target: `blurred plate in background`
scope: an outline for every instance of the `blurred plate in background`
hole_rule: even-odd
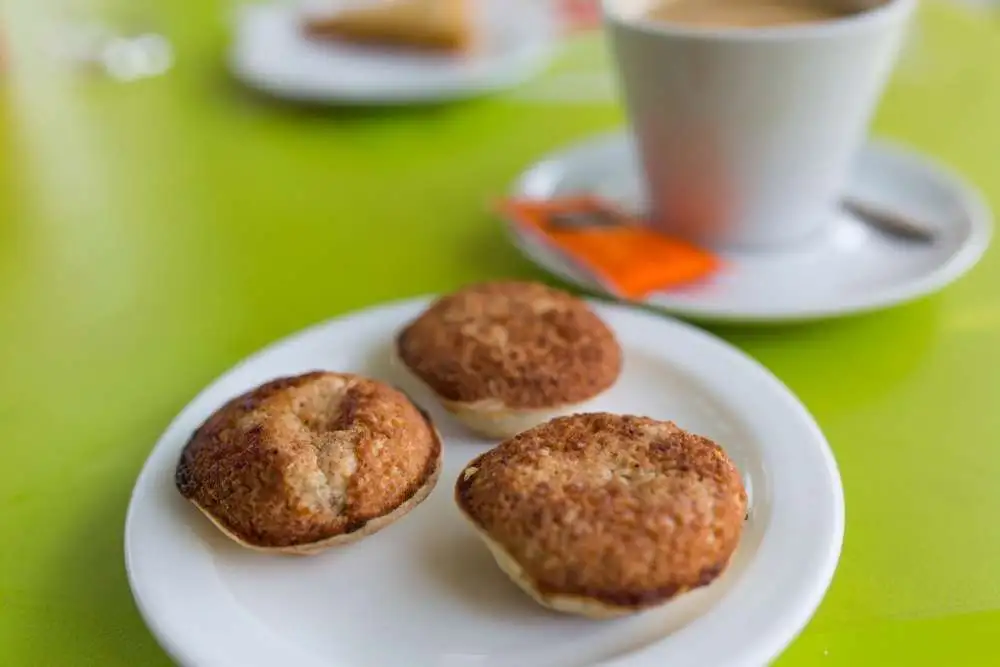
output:
[[[247,85],[277,97],[301,101],[367,105],[432,103],[468,98],[513,87],[537,74],[550,62],[558,31],[557,20],[549,3],[532,0],[474,0],[479,42],[475,51],[467,55],[432,54],[306,38],[302,30],[303,8],[292,5],[270,4],[244,7],[237,15],[230,64],[233,74]],[[346,3],[331,1],[332,12]]]

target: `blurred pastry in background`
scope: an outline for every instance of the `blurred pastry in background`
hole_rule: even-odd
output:
[[[378,0],[328,14],[312,13],[305,20],[304,29],[307,34],[314,37],[385,46],[409,48],[430,51],[461,52],[469,50],[474,40],[471,0]]]

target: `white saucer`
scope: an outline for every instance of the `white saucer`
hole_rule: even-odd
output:
[[[300,101],[366,105],[428,103],[467,98],[511,87],[531,77],[547,65],[552,54],[555,31],[555,20],[549,4],[528,0],[475,0],[482,41],[477,51],[467,56],[433,55],[307,39],[300,28],[304,12],[302,7],[276,4],[244,7],[237,15],[230,65],[235,76],[246,84],[275,96]],[[351,4],[343,0],[332,0],[323,4],[334,9]]]
[[[921,245],[892,238],[870,228],[844,213],[831,211],[828,231],[806,243],[786,250],[763,253],[723,253],[724,269],[707,281],[649,295],[644,304],[696,319],[752,322],[808,320],[871,311],[906,302],[941,289],[967,272],[980,258],[991,239],[992,215],[978,193],[961,179],[913,152],[883,143],[871,143],[860,152],[849,178],[848,193],[857,199],[912,218],[934,230],[937,236],[933,244]],[[644,197],[632,141],[623,133],[597,137],[546,157],[523,174],[511,192],[516,197],[548,198],[576,193],[597,194],[638,212],[642,210]],[[510,226],[513,241],[532,262],[563,279],[596,293],[605,292],[598,284],[532,236]]]
[[[836,464],[820,430],[800,402],[762,366],[725,343],[689,325],[640,310],[606,304],[594,305],[620,338],[625,354],[624,373],[616,386],[592,408],[670,418],[721,443],[737,463],[751,492],[751,510],[740,547],[728,571],[711,586],[684,596],[661,609],[626,619],[598,622],[558,615],[540,608],[503,575],[452,503],[453,484],[464,464],[494,443],[475,439],[445,415],[421,389],[396,378],[389,358],[393,334],[429,303],[421,299],[381,307],[312,327],[251,357],[213,383],[180,413],[158,442],[136,483],[125,526],[125,556],[130,584],[141,613],[157,639],[177,662],[187,667],[267,667],[291,662],[299,667],[580,667],[597,663],[628,667],[725,667],[733,665],[760,667],[782,650],[804,626],[825,593],[839,558],[844,525],[843,495]],[[318,368],[358,372],[396,382],[431,412],[446,441],[442,480],[427,501],[399,522],[358,543],[313,557],[276,557],[248,551],[229,541],[175,490],[173,474],[181,450],[194,429],[227,399],[271,378]]]

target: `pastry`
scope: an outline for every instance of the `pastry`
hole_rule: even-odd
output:
[[[396,46],[435,50],[460,51],[468,49],[473,39],[470,0],[381,0],[358,7],[344,10],[325,16],[310,16],[305,23],[305,31],[312,36],[388,46]]]
[[[456,503],[486,543],[501,569],[538,603],[558,611],[595,618],[610,618],[657,606],[686,591],[709,584],[724,571],[739,542],[747,506],[747,497],[739,473],[721,448],[708,439],[684,431],[672,423],[640,417],[596,413],[559,418],[514,437],[467,464],[455,486]]]
[[[176,469],[175,482],[181,494],[197,506],[226,535],[245,546],[259,550],[305,554],[364,538],[400,518],[426,498],[436,483],[441,465],[441,441],[429,419],[398,390],[379,382],[353,375],[323,371],[274,380],[228,402],[195,431],[184,449]]]
[[[523,282],[497,282],[474,285],[439,299],[397,336],[396,351],[400,363],[432,390],[444,407],[475,431],[490,437],[508,437],[556,416],[573,412],[612,386],[622,370],[622,353],[613,333],[585,302],[559,290],[535,283]]]

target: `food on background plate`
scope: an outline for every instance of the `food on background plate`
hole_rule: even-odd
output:
[[[541,284],[526,282],[493,282],[473,285],[437,300],[422,314],[403,329],[396,339],[396,355],[404,367],[430,388],[444,407],[471,429],[488,437],[508,437],[557,416],[576,411],[612,386],[620,376],[623,355],[613,332],[583,301],[567,293]]]
[[[601,0],[556,0],[555,7],[568,33],[572,33],[599,29],[602,21],[602,14],[600,4]]]
[[[397,390],[383,383],[354,375],[329,372],[316,372],[273,380],[227,402],[196,430],[184,449],[174,476],[179,492],[199,508],[222,532],[242,545],[259,550],[303,554],[314,553],[331,546],[352,542],[371,534],[405,515],[428,496],[438,480],[442,458],[441,440],[428,416]]]
[[[655,291],[675,288],[704,279],[714,274],[720,265],[718,258],[709,252],[686,241],[661,234],[636,217],[594,196],[573,196],[548,200],[511,200],[500,204],[500,213],[513,224],[526,231],[598,281],[604,289],[622,298],[640,299]]]
[[[658,606],[685,592],[711,583],[725,570],[738,545],[747,508],[747,497],[740,475],[722,448],[707,438],[688,433],[672,423],[641,417],[596,413],[559,418],[511,438],[470,462],[460,474],[455,487],[456,504],[488,546],[500,568],[520,587],[541,605],[558,611],[595,618],[612,618]]]
[[[305,32],[311,36],[383,46],[454,52],[468,51],[474,40],[471,0],[375,0],[326,14],[312,12],[305,18]]]

